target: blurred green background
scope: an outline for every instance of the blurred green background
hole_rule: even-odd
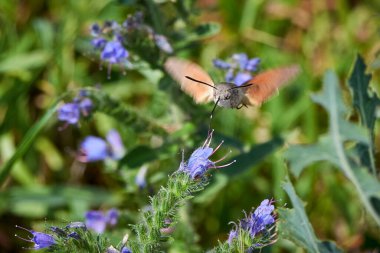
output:
[[[166,180],[168,174],[177,169],[184,149],[186,155],[201,144],[207,133],[207,119],[213,105],[197,105],[168,78],[159,79],[157,73],[146,69],[127,71],[126,76],[115,66],[108,80],[105,68],[101,71],[98,57],[94,55],[89,44],[89,25],[111,18],[121,23],[140,1],[86,1],[82,0],[54,1],[0,1],[0,165],[4,164],[18,148],[24,135],[62,93],[67,90],[86,86],[100,86],[104,92],[177,131],[172,135],[158,136],[145,129],[137,130],[103,114],[94,114],[94,120],[82,122],[79,128],[71,126],[59,131],[61,124],[53,117],[46,125],[23,157],[14,166],[0,193],[0,252],[19,252],[25,244],[14,237],[16,224],[42,231],[49,224],[64,224],[69,221],[83,220],[85,211],[91,209],[106,209],[116,207],[123,210],[123,223],[116,230],[107,232],[113,241],[120,240],[123,234],[129,232],[127,224],[136,222],[139,210],[148,204],[148,196],[155,193]],[[212,73],[212,59],[229,57],[232,53],[245,52],[251,57],[261,57],[263,69],[296,63],[301,66],[302,72],[297,80],[260,108],[247,108],[240,110],[218,109],[212,124],[216,132],[213,144],[225,139],[224,151],[232,150],[231,157],[247,152],[235,166],[214,172],[209,187],[181,210],[183,222],[177,229],[177,240],[172,247],[173,252],[186,252],[189,244],[207,249],[226,238],[231,225],[227,223],[243,217],[242,211],[258,205],[262,199],[274,197],[278,206],[289,203],[280,185],[287,172],[283,152],[289,144],[312,143],[327,130],[327,113],[310,100],[310,94],[321,89],[321,77],[326,69],[332,68],[339,74],[346,101],[351,101],[346,82],[356,55],[360,52],[373,74],[372,87],[379,92],[380,44],[380,1],[361,1],[325,0],[321,1],[301,0],[272,1],[256,0],[198,0],[193,3],[197,14],[190,17],[193,24],[211,21],[221,24],[220,34],[203,40],[182,51],[181,55],[197,62]],[[293,181],[299,195],[307,204],[306,209],[318,238],[335,240],[344,250],[353,252],[380,247],[379,232],[365,215],[352,186],[343,175],[324,163],[319,163],[303,173],[299,179]],[[80,164],[75,158],[79,143],[87,135],[104,136],[111,127],[119,130],[129,154],[120,169],[113,163]],[[144,163],[148,165],[148,188],[140,191],[134,182],[137,171]],[[287,240],[281,240],[264,251],[283,252],[295,252],[295,246]],[[162,1],[162,13],[170,15],[171,9],[167,1]],[[378,137],[376,143],[378,148],[380,144]]]

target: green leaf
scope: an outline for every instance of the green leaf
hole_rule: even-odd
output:
[[[35,51],[33,52],[25,53],[23,54],[13,55],[0,62],[0,73],[15,71],[24,70],[35,68],[45,65],[50,58],[51,54],[46,51]]]
[[[194,33],[196,34],[197,39],[202,39],[214,36],[214,35],[218,34],[221,28],[219,24],[214,22],[209,22],[201,24],[194,29]]]
[[[369,174],[362,166],[356,164],[352,161],[360,160],[358,152],[352,152],[352,150],[346,150],[345,141],[355,141],[361,144],[368,144],[368,133],[365,129],[351,123],[345,119],[348,109],[343,102],[342,96],[339,87],[338,78],[334,72],[329,71],[325,74],[324,83],[324,89],[320,94],[312,96],[314,100],[325,108],[329,115],[329,131],[327,135],[321,137],[317,144],[309,145],[296,145],[289,148],[285,155],[290,162],[291,167],[291,171],[294,175],[299,176],[305,167],[315,161],[329,161],[340,169],[349,180],[353,183],[360,198],[368,212],[375,220],[378,225],[380,225],[380,211],[373,203],[380,199],[380,183],[374,176]]]
[[[159,155],[156,150],[151,148],[147,146],[138,146],[129,152],[123,158],[120,162],[122,164],[126,164],[128,167],[133,168],[137,168],[141,166],[145,163],[152,161],[158,158]]]
[[[305,212],[304,206],[301,200],[297,195],[291,183],[288,178],[283,183],[282,187],[286,192],[290,199],[293,206],[292,209],[283,208],[279,208],[278,211],[280,219],[279,223],[280,227],[281,235],[286,238],[292,241],[309,252],[342,252],[333,242],[321,241],[317,238]]]
[[[223,174],[219,173],[214,175],[214,182],[207,187],[204,191],[194,198],[193,202],[198,203],[204,204],[212,202],[218,195],[218,193],[224,189],[224,188],[228,183],[228,177]]]
[[[25,154],[29,149],[38,135],[47,123],[52,116],[56,111],[60,99],[58,99],[50,108],[38,122],[33,125],[25,135],[23,138],[16,151],[13,155],[0,169],[0,185],[2,185],[4,181],[7,177],[13,166],[15,162]]]
[[[275,150],[283,145],[283,140],[280,138],[275,138],[262,144],[252,146],[252,148],[248,152],[238,155],[230,160],[236,160],[236,162],[221,171],[226,174],[232,176],[238,175],[238,174],[242,173],[264,159],[267,156],[274,152]]]
[[[374,151],[374,142],[373,144],[374,136],[374,127],[376,120],[376,108],[380,103],[380,101],[376,93],[369,94],[369,83],[371,79],[371,74],[365,74],[366,66],[362,58],[358,55],[357,59],[354,66],[351,76],[349,80],[349,85],[351,89],[353,97],[353,106],[358,112],[361,120],[361,124],[368,129],[369,133],[368,138],[368,144],[366,145],[362,144],[357,147],[361,154],[360,158],[361,158],[362,165],[367,166],[371,172],[376,175],[376,169]]]

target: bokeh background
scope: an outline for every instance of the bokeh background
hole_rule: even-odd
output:
[[[53,117],[34,141],[29,150],[14,166],[0,193],[0,252],[18,252],[29,246],[15,237],[15,224],[41,231],[51,224],[65,224],[69,221],[83,221],[85,211],[92,209],[106,210],[115,207],[123,211],[118,228],[106,232],[113,242],[120,240],[122,235],[130,231],[127,225],[138,221],[138,211],[149,204],[148,196],[155,193],[167,181],[167,175],[177,169],[184,149],[186,155],[201,144],[207,133],[207,120],[213,105],[197,105],[168,78],[159,79],[157,73],[143,69],[123,72],[114,67],[108,80],[106,67],[101,68],[98,56],[94,55],[90,46],[89,28],[92,23],[110,19],[122,22],[128,14],[134,13],[140,1],[125,0],[115,1],[100,0],[96,1],[73,0],[61,1],[0,1],[0,165],[4,164],[18,148],[23,136],[61,94],[70,89],[88,86],[98,87],[109,95],[175,129],[176,133],[166,136],[155,135],[147,129],[137,130],[103,114],[95,114],[92,120],[81,122],[80,127],[70,126],[62,130],[62,124]],[[212,59],[227,57],[234,53],[245,52],[251,57],[261,57],[261,69],[296,63],[301,66],[302,72],[295,82],[260,108],[245,108],[241,110],[218,109],[211,124],[215,131],[214,145],[225,139],[223,151],[232,150],[231,157],[247,151],[239,164],[213,173],[210,185],[181,209],[182,222],[177,229],[177,239],[171,248],[172,252],[186,252],[200,248],[209,249],[225,238],[231,227],[228,223],[243,217],[242,210],[250,210],[265,198],[275,198],[277,205],[282,206],[289,202],[280,184],[287,172],[283,152],[289,144],[314,143],[327,129],[327,113],[311,101],[310,94],[320,90],[323,73],[329,68],[338,72],[346,102],[352,101],[346,82],[356,56],[360,52],[373,75],[372,87],[379,92],[380,44],[380,2],[369,0],[358,1],[330,0],[270,0],[200,0],[187,2],[195,11],[188,17],[193,24],[212,21],[220,24],[220,32],[214,36],[196,41],[180,51],[181,56],[197,62],[215,76],[221,78],[212,67]],[[380,249],[379,231],[365,214],[352,185],[344,176],[327,163],[318,163],[306,170],[297,181],[290,175],[300,197],[307,203],[306,208],[309,218],[319,238],[335,240],[345,251],[358,252]],[[76,158],[79,143],[88,135],[104,136],[112,128],[119,129],[128,153],[119,169],[113,162],[82,164]],[[295,252],[296,248],[290,241],[280,239],[275,245],[264,250],[275,252]],[[141,191],[135,183],[136,174],[143,164],[148,166],[147,187]],[[172,11],[167,1],[162,1],[162,13],[169,15]],[[150,16],[146,15],[145,19],[149,24]],[[378,137],[375,144],[380,145]]]

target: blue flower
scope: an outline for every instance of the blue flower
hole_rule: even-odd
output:
[[[105,230],[107,223],[107,217],[100,211],[96,211],[90,210],[92,211],[88,211],[85,215],[85,221],[86,227],[98,233],[103,233]]]
[[[110,63],[110,64],[114,64],[121,63],[125,61],[129,54],[127,50],[123,47],[120,41],[116,40],[112,40],[107,42],[102,52],[101,53],[101,59]]]
[[[250,73],[244,72],[238,72],[235,76],[233,82],[235,84],[238,86],[242,85],[243,84],[251,79],[252,79],[252,75],[248,74]]]
[[[162,35],[156,34],[155,33],[154,38],[155,42],[158,48],[167,53],[173,53],[173,49],[171,45],[169,43],[166,37]]]
[[[214,59],[213,61],[213,65],[217,68],[221,69],[226,70],[230,68],[231,68],[231,64],[220,59]]]
[[[81,116],[87,117],[90,115],[93,108],[93,105],[91,100],[80,95],[76,97],[75,97],[71,103],[67,103],[58,108],[57,112],[58,116],[57,116],[60,121],[64,121],[68,124],[71,124],[76,125],[78,122]],[[79,92],[82,93],[84,92]]]
[[[15,236],[25,241],[32,242],[35,244],[33,248],[31,249],[39,249],[48,248],[52,246],[56,243],[54,237],[48,234],[34,231],[33,230],[29,230],[27,229],[16,225],[17,228],[20,228],[26,231],[27,231],[33,235],[33,237],[28,239],[23,238],[17,235]]]
[[[119,213],[116,209],[110,209],[106,214],[100,211],[97,211],[91,210],[85,213],[85,219],[86,227],[98,233],[103,233],[108,225],[113,226],[117,224]]]
[[[107,223],[112,226],[116,225],[119,217],[119,211],[117,209],[113,208],[114,209],[110,209],[107,213],[106,218],[107,216]]]
[[[120,159],[124,156],[125,152],[125,149],[121,139],[121,137],[117,131],[115,130],[111,130],[107,133],[106,140],[108,141],[110,148],[110,157],[115,160],[119,160]]]
[[[76,229],[79,228],[85,230],[87,230],[87,228],[85,224],[86,223],[80,222],[70,222],[67,226],[66,224],[66,228],[72,228]]]
[[[84,116],[89,116],[89,115],[91,112],[93,108],[93,104],[91,100],[89,98],[85,98],[79,102],[79,108],[81,112]]]
[[[252,72],[257,71],[260,63],[260,58],[255,58],[249,59],[246,53],[238,53],[231,56],[229,61],[225,61],[218,59],[213,59],[213,63],[215,67],[224,71],[225,71],[225,81],[229,83],[233,83],[239,86],[243,84],[253,78]]]
[[[107,40],[101,37],[97,37],[99,38],[95,38],[91,40],[91,45],[96,49],[103,49],[105,46],[107,42]]]
[[[107,135],[106,140],[99,137],[91,136],[86,137],[82,142],[80,146],[80,149],[84,156],[83,157],[79,157],[80,161],[85,162],[92,162],[104,160],[108,158],[115,160],[119,160],[124,156],[125,150],[121,138],[119,134],[116,130],[110,130]]]
[[[135,181],[136,185],[141,189],[145,188],[146,186],[146,179],[145,179],[148,167],[144,165],[144,166],[141,167],[138,172],[136,176]]]
[[[243,229],[247,230],[252,238],[255,238],[256,235],[266,229],[268,225],[271,225],[275,223],[275,218],[274,214],[272,214],[274,210],[274,205],[272,205],[273,201],[266,199],[261,202],[260,206],[256,209],[254,213],[249,214],[246,218],[241,221],[241,225]]]
[[[86,158],[85,161],[87,162],[91,162],[98,161],[106,159],[109,155],[109,151],[108,147],[107,142],[102,139],[98,137],[91,136],[87,136],[81,144],[81,149],[84,153]]]
[[[238,64],[240,69],[243,70],[244,70],[246,65],[248,61],[248,56],[244,53],[237,53],[232,55],[232,59]]]
[[[238,231],[235,229],[234,229],[230,231],[227,241],[229,245],[231,245],[233,240],[233,239],[237,238],[238,234]]]
[[[261,61],[260,58],[253,58],[249,60],[246,64],[244,68],[244,70],[252,72],[257,71],[258,68]]]
[[[132,251],[128,248],[125,246],[123,247],[122,248],[120,252],[121,253],[132,253]]]
[[[211,155],[215,153],[219,149],[223,142],[218,145],[215,149],[209,147],[212,137],[213,131],[208,136],[203,146],[195,150],[191,155],[188,162],[181,162],[179,170],[185,172],[193,179],[199,178],[203,177],[206,172],[211,168],[220,168],[228,166],[236,161],[235,160],[230,163],[223,165],[218,166],[215,164],[225,159],[226,156],[219,160],[214,162],[209,159]]]
[[[61,121],[65,121],[69,124],[77,124],[80,118],[80,112],[79,105],[76,103],[68,103],[63,105],[58,109],[57,114],[58,112],[58,119]]]
[[[100,35],[101,31],[101,29],[99,25],[95,23],[90,27],[91,36],[92,35],[94,37],[96,37]]]

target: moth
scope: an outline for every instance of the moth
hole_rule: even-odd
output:
[[[256,75],[250,80],[239,86],[232,83],[223,82],[216,85],[211,78],[208,73],[195,63],[173,57],[169,57],[164,64],[165,70],[170,74],[172,78],[180,84],[182,90],[189,95],[192,96],[196,103],[207,103],[213,101],[215,102],[214,110],[216,106],[228,108],[235,108],[239,109],[243,106],[259,106],[273,95],[283,86],[296,77],[299,72],[299,65],[292,65],[268,70]]]

